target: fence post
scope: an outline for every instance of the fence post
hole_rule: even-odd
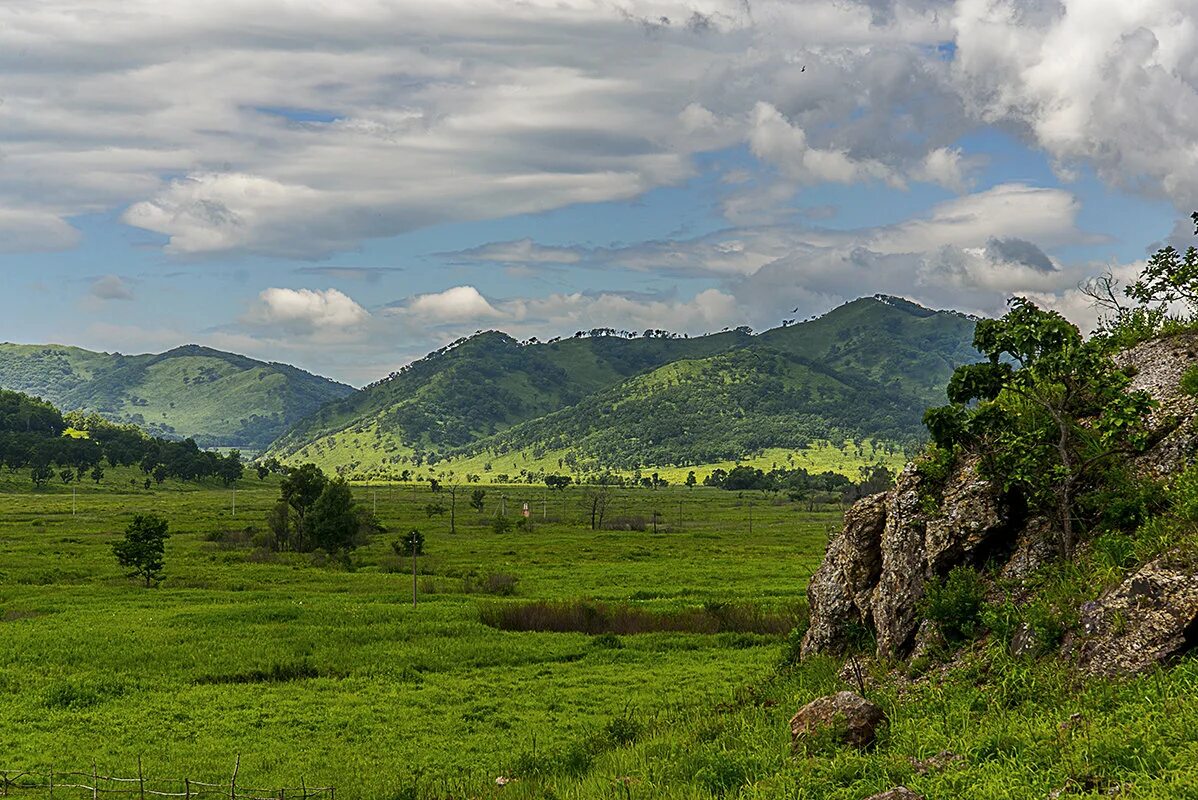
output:
[[[92,768],[92,792],[93,800],[97,800],[98,796],[98,779],[96,765],[95,761],[93,761]]]
[[[9,792],[8,789],[8,775],[7,771],[3,771],[0,775],[0,782],[2,782],[3,790],[3,796],[7,797]]]
[[[303,776],[301,776],[301,788],[302,796],[303,800],[308,800],[308,794],[306,788],[306,784]]]
[[[50,764],[49,779],[49,797],[53,799],[54,779],[54,770],[53,763]]]
[[[186,800],[190,800],[191,796],[190,791],[190,783],[189,779],[185,777],[184,779],[185,787],[185,796]]]
[[[236,800],[236,781],[239,768],[240,758],[239,753],[236,758],[235,766],[231,782],[231,800]]]
[[[139,790],[140,800],[145,800],[144,779],[141,756],[139,754],[138,759],[138,772]]]

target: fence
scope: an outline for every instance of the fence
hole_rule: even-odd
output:
[[[238,756],[230,782],[212,783],[183,778],[145,778],[138,759],[138,777],[127,778],[99,774],[94,764],[90,772],[55,770],[52,766],[46,772],[0,768],[0,797],[18,796],[32,792],[45,792],[50,797],[90,797],[94,800],[115,796],[145,800],[149,798],[183,798],[187,800],[213,798],[234,800],[335,800],[335,787],[308,787],[301,778],[299,787],[264,789],[239,786],[237,782],[240,760]]]

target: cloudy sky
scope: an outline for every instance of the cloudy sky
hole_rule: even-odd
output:
[[[1190,0],[210,0],[9,0],[0,14],[0,340],[65,343],[138,353],[194,342],[292,363],[357,384],[371,380],[465,333],[492,328],[543,338],[595,326],[704,332],[745,323],[763,329],[875,292],[897,293],[934,306],[997,314],[1011,293],[1030,294],[1084,322],[1088,312],[1074,290],[1079,279],[1107,268],[1131,275],[1147,252],[1166,241],[1188,244],[1187,215],[1198,206],[1198,11]]]

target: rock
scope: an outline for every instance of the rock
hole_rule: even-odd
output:
[[[1169,661],[1198,645],[1198,565],[1176,553],[1168,553],[1146,564],[1122,583],[1098,599],[1082,606],[1080,619],[1084,635],[1069,637],[1064,646],[1065,650],[1076,652],[1080,667],[1091,674],[1110,675],[1135,673]]]
[[[1014,549],[1001,571],[1001,576],[1006,579],[1025,580],[1046,565],[1058,558],[1061,553],[1060,536],[1047,518],[1038,516],[1028,520],[1017,534]]]
[[[903,786],[898,786],[889,790],[869,796],[863,800],[924,800],[923,796]]]
[[[815,735],[826,732],[839,742],[864,749],[874,742],[878,728],[887,719],[882,708],[853,692],[842,691],[815,700],[800,708],[790,722],[793,746],[797,748]]]
[[[880,493],[860,500],[846,513],[841,533],[830,541],[823,561],[812,577],[808,589],[811,623],[802,643],[801,652],[803,657],[819,652],[841,652],[846,646],[850,626],[860,626],[868,616],[869,595],[881,571],[881,537],[886,518],[886,493]]]
[[[1187,333],[1154,339],[1141,343],[1115,356],[1116,364],[1133,373],[1130,389],[1147,391],[1159,404],[1150,416],[1149,425],[1165,434],[1147,452],[1137,457],[1136,462],[1141,471],[1153,477],[1163,477],[1183,470],[1198,450],[1198,432],[1192,423],[1198,412],[1198,399],[1180,391],[1179,383],[1186,370],[1198,362],[1198,334]]]
[[[978,474],[978,458],[964,456],[953,468],[945,484],[940,508],[929,508],[927,497],[937,489],[929,486],[912,463],[903,470],[891,491],[860,500],[846,515],[843,530],[829,544],[823,563],[814,575],[808,589],[811,624],[800,649],[803,657],[822,652],[842,653],[850,643],[854,629],[863,626],[874,631],[879,657],[892,658],[907,654],[920,622],[917,611],[928,580],[947,573],[954,565],[976,563],[1013,537],[1012,510],[997,488]]]
[[[996,486],[978,474],[978,458],[964,457],[955,465],[946,482],[939,511],[930,513],[923,505],[922,480],[911,464],[904,470],[892,493],[882,540],[882,572],[871,597],[871,609],[879,655],[885,659],[907,655],[920,622],[917,612],[929,579],[946,574],[952,567],[962,564],[975,564],[1011,535],[1011,510]]]
[[[1028,655],[1035,655],[1039,650],[1042,643],[1032,627],[1026,623],[1018,623],[1007,648],[1009,653],[1013,658],[1019,658]]]
[[[963,760],[963,757],[949,750],[942,750],[937,754],[925,759],[908,758],[912,766],[919,775],[925,775],[931,772],[938,772],[943,770],[955,762]]]

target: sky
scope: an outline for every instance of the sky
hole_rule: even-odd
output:
[[[460,337],[487,328],[542,339],[596,327],[700,333],[747,324],[759,330],[819,314],[863,294],[894,293],[934,307],[995,316],[1012,295],[1028,296],[1088,327],[1094,317],[1077,283],[1108,270],[1127,281],[1156,247],[1193,242],[1189,213],[1198,206],[1198,9],[1192,0],[306,0],[8,0],[0,15],[0,339],[134,353],[196,343],[296,365],[358,386]]]

